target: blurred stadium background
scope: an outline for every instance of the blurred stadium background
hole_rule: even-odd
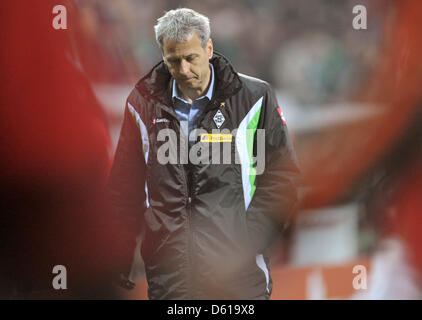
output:
[[[26,7],[19,4],[2,4],[2,49],[8,51],[2,55],[1,66],[10,66],[14,50],[28,49],[44,57],[57,53],[66,55],[88,83],[102,111],[95,113],[101,120],[108,132],[101,141],[108,148],[102,159],[110,164],[120,131],[126,98],[137,80],[162,58],[155,42],[153,26],[164,11],[179,7],[189,7],[210,17],[214,48],[230,59],[237,71],[261,78],[272,83],[294,140],[303,175],[300,182],[301,207],[293,225],[273,248],[272,274],[274,282],[272,299],[422,299],[422,202],[421,198],[422,174],[421,133],[422,79],[422,2],[417,0],[346,0],[342,1],[308,0],[158,1],[134,0],[69,0],[61,2],[68,10],[68,31],[31,29],[29,23],[38,23],[37,18],[28,18],[13,35],[26,39],[37,33],[39,39],[16,47],[6,23],[13,23],[10,12]],[[92,177],[91,168],[96,168],[92,149],[78,147],[87,137],[82,134],[75,142],[72,157],[86,159],[85,171],[80,171],[81,166],[62,166],[57,172],[57,179],[76,179],[70,172],[78,173],[77,185]],[[2,84],[9,82],[10,76],[40,82],[40,86],[50,85],[53,90],[66,85],[73,94],[80,89],[71,78],[48,82],[35,68],[32,76],[24,69],[9,68],[2,76]],[[114,291],[111,296],[132,299],[146,299],[146,285],[140,256],[135,254],[131,277],[137,284],[135,291]],[[7,170],[22,172],[19,161],[11,156],[2,165],[3,176],[14,182],[14,189],[3,183],[7,196],[15,195],[21,184],[33,178],[36,166],[18,179]],[[367,30],[355,30],[352,25],[354,5],[364,5],[367,9]],[[355,290],[353,286],[353,268],[360,264],[367,268],[367,289]],[[54,1],[47,1],[38,9],[33,9],[32,16],[50,19]],[[40,153],[47,158],[57,149],[46,147],[27,150],[28,154]],[[11,124],[4,121],[1,132],[18,132],[24,125],[13,122],[15,131],[8,130]],[[67,199],[57,202],[59,207],[82,196],[78,193],[66,194]],[[6,87],[2,91],[3,109],[12,94]],[[75,111],[73,121],[85,116],[86,109],[80,108]],[[43,292],[35,290],[29,298],[43,297]],[[21,114],[2,111],[12,120]],[[28,57],[23,56],[13,62],[18,66]],[[98,186],[102,186],[102,173],[98,172]],[[6,201],[7,213],[15,206]],[[1,279],[7,282],[8,274],[5,270]],[[54,189],[44,188],[44,196]],[[37,91],[35,97],[48,95]],[[27,156],[24,151],[14,157]],[[30,230],[24,237],[32,239]],[[87,230],[86,242],[91,239]],[[95,121],[85,124],[93,127]]]

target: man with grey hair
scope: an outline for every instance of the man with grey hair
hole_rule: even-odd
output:
[[[288,224],[297,206],[297,195],[295,180],[299,172],[295,155],[281,110],[278,106],[273,90],[267,82],[237,73],[227,59],[213,50],[208,18],[190,9],[183,8],[170,11],[160,18],[155,28],[156,38],[164,59],[138,82],[127,100],[123,125],[110,178],[111,199],[117,215],[130,231],[126,243],[129,258],[135,245],[135,236],[143,231],[141,253],[144,261],[150,299],[269,299],[273,287],[269,271],[269,247]],[[238,162],[220,162],[219,148],[228,150],[230,157]],[[177,162],[163,162],[163,156],[174,155]],[[257,163],[260,158],[264,163],[264,171],[258,172]]]

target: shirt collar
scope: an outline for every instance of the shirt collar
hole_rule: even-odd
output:
[[[211,68],[211,82],[208,90],[206,94],[205,95],[198,98],[196,100],[202,99],[202,98],[206,97],[210,100],[211,100],[214,87],[214,68],[212,64],[210,62],[209,64]],[[179,96],[177,92],[176,86],[175,79],[173,79],[173,83],[172,96],[173,100],[176,98],[186,103],[188,103],[188,102]]]

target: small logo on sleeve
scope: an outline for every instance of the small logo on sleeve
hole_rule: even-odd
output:
[[[286,120],[284,116],[280,107],[277,107],[277,110],[284,125],[286,125]]]

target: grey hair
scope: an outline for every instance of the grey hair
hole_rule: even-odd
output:
[[[189,39],[188,38],[191,32],[194,31],[200,40],[202,47],[205,48],[210,37],[210,23],[207,17],[191,9],[185,8],[178,8],[180,9],[171,10],[167,12],[161,17],[157,19],[157,23],[154,27],[156,40],[162,51],[163,44],[163,40],[166,39],[178,42],[182,42]]]

